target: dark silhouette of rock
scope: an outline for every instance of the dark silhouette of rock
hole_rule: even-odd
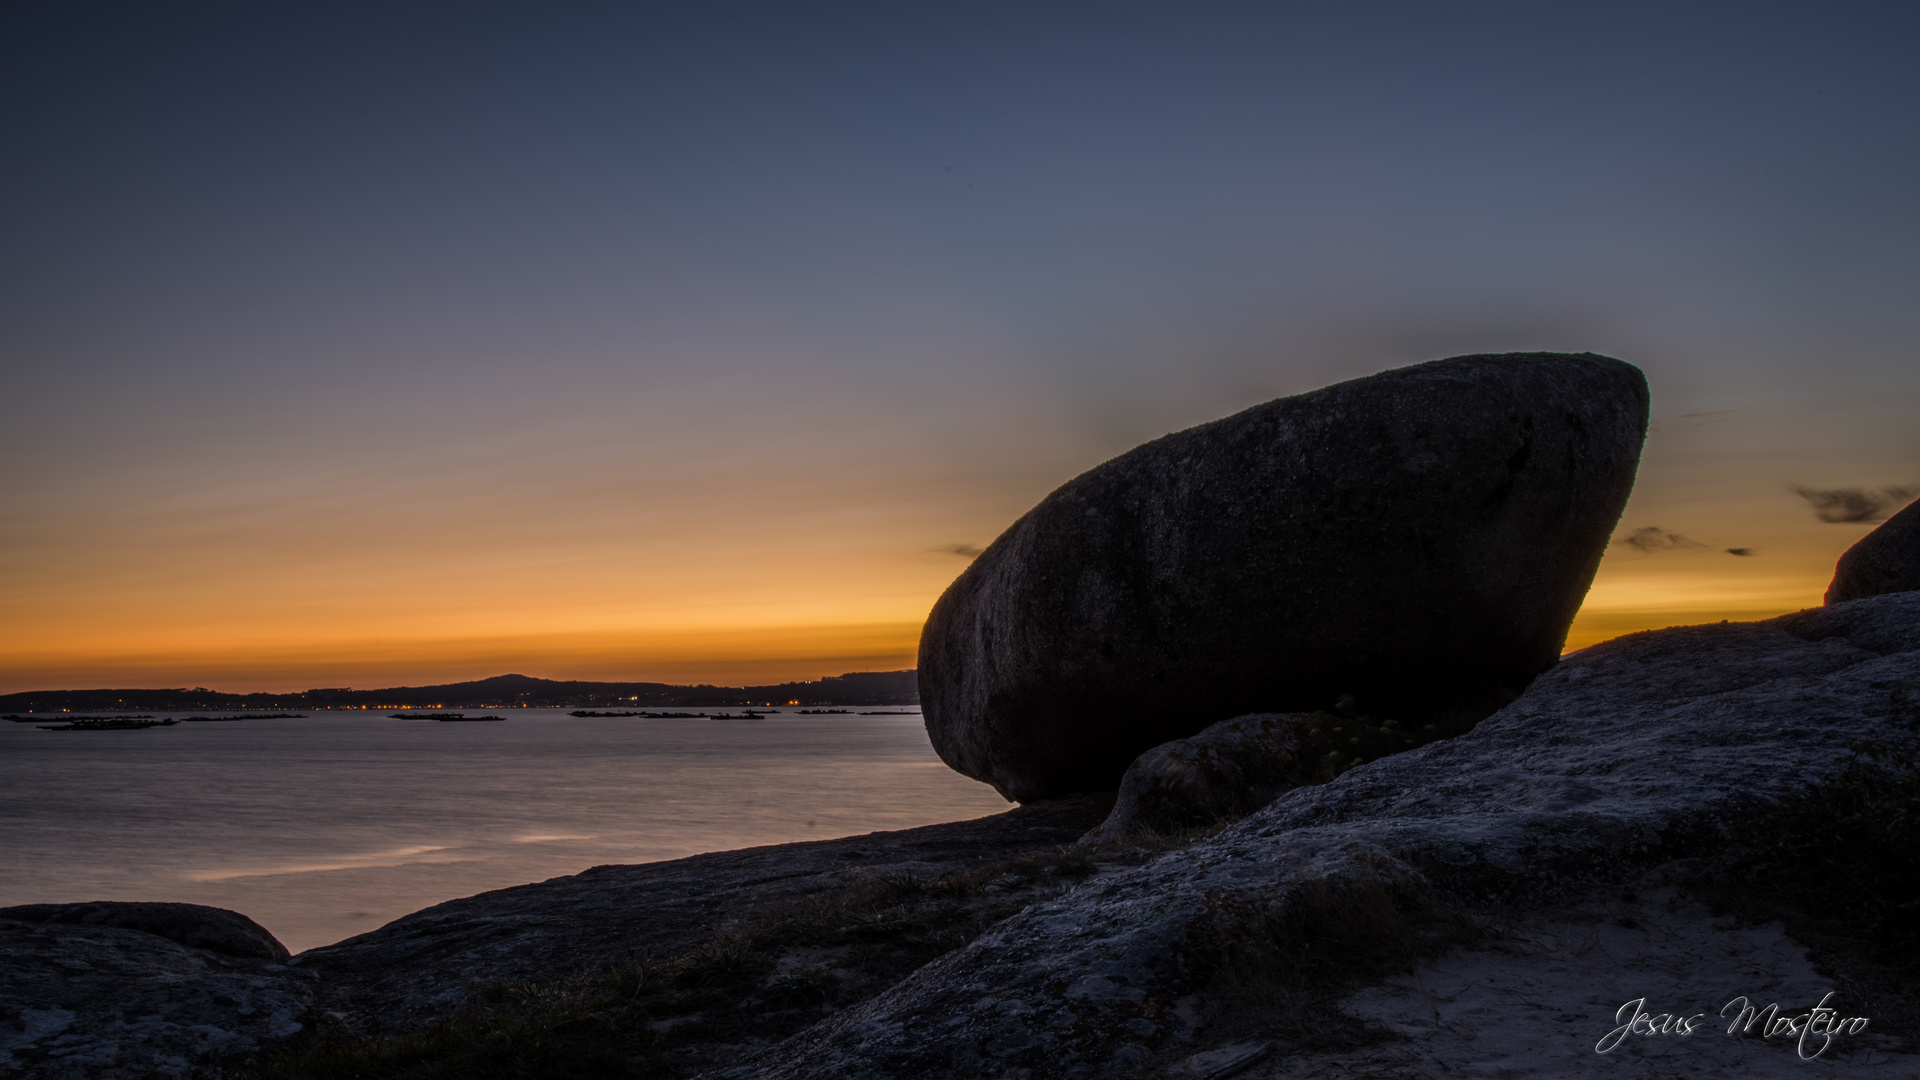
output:
[[[18,922],[111,927],[145,932],[163,937],[185,946],[239,958],[279,961],[288,959],[290,953],[270,932],[244,915],[229,910],[183,903],[98,901],[85,903],[33,904],[0,908],[0,918]]]
[[[1825,596],[1825,603],[1832,604],[1890,593],[1920,590],[1920,501],[1915,501],[1862,538],[1844,553],[1838,562],[1835,575]]]
[[[1350,694],[1373,715],[1471,722],[1507,702],[1554,662],[1631,489],[1647,419],[1648,391],[1637,368],[1601,355],[1533,353],[1459,357],[1405,368],[1278,400],[1154,441],[1093,469],[1055,491],[999,537],[939,599],[924,628],[918,668],[923,710],[931,740],[947,764],[1021,801],[1076,791],[1111,790],[1141,752],[1239,714],[1321,709]]]
[[[1222,721],[1191,737],[1165,743],[1139,756],[1123,775],[1116,803],[1108,817],[1082,840],[1096,844],[1114,842],[1136,833],[1162,833],[1248,815],[1302,782],[1312,737],[1326,718],[1318,713],[1253,714]]]

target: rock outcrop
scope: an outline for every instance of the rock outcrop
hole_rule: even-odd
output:
[[[190,948],[201,949],[236,958],[283,961],[289,958],[288,950],[262,926],[242,914],[224,909],[186,903],[101,901],[84,903],[34,904],[0,908],[0,919],[31,923],[45,923],[78,926],[101,926],[141,931],[163,937]]]
[[[180,904],[33,905],[0,911],[0,1074],[78,1080],[135,1080],[164,1076],[181,1080],[218,1075],[245,1062],[260,1051],[299,1032],[314,1003],[315,979],[262,954],[265,942],[278,943],[249,920],[225,910]],[[175,940],[175,934],[208,942],[199,948]],[[65,918],[63,914],[103,916]]]
[[[1920,590],[1920,501],[1916,501],[1891,517],[1848,549],[1837,563],[1835,575],[1825,596],[1825,603],[1833,604],[1890,593]]]
[[[1082,840],[1094,844],[1115,842],[1137,833],[1166,833],[1253,813],[1302,781],[1309,746],[1325,720],[1321,714],[1294,713],[1288,714],[1255,714],[1222,721],[1189,738],[1171,741],[1142,754],[1124,773],[1113,811]]]
[[[1018,1075],[1037,1080],[1113,1075],[1178,1054],[1193,1029],[1187,1004],[1234,951],[1278,946],[1345,904],[1383,895],[1402,907],[1436,896],[1527,898],[1577,884],[1610,881],[1710,848],[1751,813],[1841,769],[1856,744],[1872,743],[1904,761],[1920,752],[1920,715],[1907,693],[1920,682],[1920,593],[1908,591],[1755,623],[1697,626],[1634,634],[1572,654],[1517,699],[1464,735],[1368,763],[1325,785],[1297,789],[1217,837],[1132,871],[1103,875],[1060,898],[1037,904],[914,974],[862,1007],[849,1010],[722,1074],[737,1080],[851,1080]]]
[[[1590,353],[1466,356],[1383,373],[1273,402],[1148,443],[1067,483],[1015,523],[971,565],[937,602],[924,629],[918,664],[923,709],[934,746],[949,765],[1018,801],[1113,787],[1141,752],[1239,714],[1320,709],[1349,694],[1378,716],[1486,715],[1553,664],[1630,491],[1645,430],[1649,396],[1638,369]]]

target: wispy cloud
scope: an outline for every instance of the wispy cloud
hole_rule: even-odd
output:
[[[1742,410],[1719,410],[1713,411],[1680,414],[1675,418],[1690,422],[1685,426],[1694,427],[1723,422],[1745,415]]]
[[[970,559],[974,558],[981,554],[984,549],[969,543],[962,542],[943,546],[937,550],[961,556]]]
[[[1746,412],[1742,410],[1717,410],[1683,414],[1679,414],[1670,418],[1655,418],[1650,425],[1651,431],[1661,431],[1669,423],[1674,423],[1683,428],[1691,428],[1720,423],[1746,416]]]
[[[1829,523],[1856,523],[1881,521],[1920,492],[1920,488],[1905,486],[1889,486],[1875,490],[1856,488],[1817,489],[1795,486],[1793,490],[1809,502],[1819,520]]]
[[[1725,549],[1726,553],[1736,556],[1745,557],[1751,557],[1757,554],[1754,549],[1746,547],[1731,547]]]
[[[1664,530],[1657,526],[1647,526],[1635,530],[1615,542],[1621,545],[1633,548],[1644,553],[1652,553],[1657,551],[1704,548],[1708,546],[1681,534]]]

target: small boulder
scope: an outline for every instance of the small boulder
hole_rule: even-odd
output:
[[[1920,590],[1920,501],[1915,501],[1861,539],[1845,552],[1837,563],[1835,575],[1825,596],[1825,603],[1832,604],[1890,593]]]
[[[101,908],[103,905],[27,905],[0,912],[0,1076],[62,1080],[147,1080],[237,1076],[263,1050],[283,1043],[304,1030],[318,995],[316,977],[286,963],[185,946],[160,933],[92,921],[35,918],[51,909]],[[189,908],[194,905],[108,905]]]
[[[1531,353],[1458,357],[1396,370],[1276,401],[1145,444],[1066,483],[1010,527],[945,591],[925,623],[918,664],[923,713],[932,744],[949,765],[1018,801],[1113,788],[1140,753],[1237,715],[1318,710],[1351,693],[1368,713],[1409,722],[1487,716],[1554,663],[1631,489],[1647,422],[1648,389],[1638,368],[1600,355]]]
[[[1189,738],[1171,741],[1149,750],[1134,761],[1122,777],[1116,805],[1105,820],[1083,838],[1083,843],[1104,844],[1142,833],[1162,833],[1249,815],[1300,783],[1310,764],[1310,748],[1326,717],[1322,714],[1255,714],[1222,721]]]
[[[0,908],[0,918],[17,922],[109,927],[147,932],[186,946],[237,958],[283,961],[291,954],[266,928],[243,915],[226,909],[184,903],[99,901],[86,903],[34,904]]]

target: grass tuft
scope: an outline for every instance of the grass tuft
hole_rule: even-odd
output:
[[[1717,868],[1722,878],[1741,881],[1774,902],[1852,926],[1857,935],[1884,951],[1889,962],[1920,976],[1920,770],[1895,765],[1886,751],[1866,746],[1842,771],[1806,792],[1786,799],[1775,811],[1734,830]]]

